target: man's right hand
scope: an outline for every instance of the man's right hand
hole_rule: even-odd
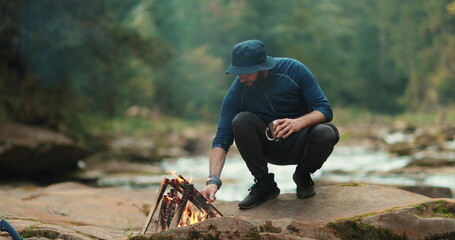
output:
[[[200,193],[205,197],[207,201],[211,203],[215,201],[216,199],[215,195],[218,190],[218,188],[216,184],[209,184],[203,188]]]

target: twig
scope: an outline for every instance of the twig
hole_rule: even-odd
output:
[[[132,205],[137,208],[145,214],[148,215],[148,213],[144,210],[135,204],[133,203]]]

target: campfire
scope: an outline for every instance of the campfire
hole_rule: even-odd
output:
[[[147,219],[141,234],[145,234],[150,224],[157,209],[160,208],[159,212],[155,231],[158,232],[171,228],[190,225],[217,216],[223,216],[212,204],[208,203],[204,197],[200,193],[192,184],[180,175],[176,176],[174,179],[164,178],[156,196],[155,204]],[[169,184],[173,189],[164,194]]]

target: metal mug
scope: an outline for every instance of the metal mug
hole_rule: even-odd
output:
[[[274,134],[274,127],[276,123],[276,121],[273,121],[269,123],[267,129],[266,127],[265,134],[266,136],[269,141],[273,141],[277,142],[280,141],[280,138],[276,138],[278,137]],[[272,135],[272,137],[269,136],[269,131]]]

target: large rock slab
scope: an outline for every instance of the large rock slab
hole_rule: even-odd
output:
[[[420,204],[403,208],[395,208],[375,215],[366,214],[346,219],[341,219],[327,225],[334,230],[337,236],[343,239],[406,239],[410,240],[447,239],[455,239],[455,200],[451,199],[433,199],[430,201],[424,202]]]
[[[23,217],[35,219],[48,223],[57,224],[62,224],[66,226],[95,226],[113,229],[129,229],[142,225],[145,221],[146,214],[139,209],[149,209],[154,197],[154,190],[130,190],[114,188],[93,188],[82,184],[71,182],[66,182],[42,188],[36,187],[5,188],[0,191],[0,216],[10,216]]]
[[[431,199],[430,198],[417,194],[397,189],[373,185],[347,186],[337,185],[331,186],[316,187],[316,195],[308,199],[297,199],[295,194],[281,194],[277,199],[271,200],[255,208],[247,210],[240,210],[237,206],[238,202],[228,202],[216,204],[218,209],[226,216],[238,216],[251,217],[264,220],[271,219],[289,218],[306,221],[317,222],[326,222],[341,218],[346,218],[365,213],[380,212],[395,207],[406,206],[424,201]]]
[[[43,127],[32,126],[15,123],[6,122],[0,124],[0,177],[4,178],[12,176],[17,177],[28,177],[39,174],[44,175],[54,175],[63,174],[72,170],[77,169],[77,162],[90,154],[85,148],[77,144],[70,138],[62,134]]]
[[[154,233],[154,224],[152,223],[145,236],[139,235],[148,215],[137,208],[149,211],[155,197],[156,189],[138,190],[131,190],[115,188],[93,188],[77,183],[67,182],[44,187],[0,187],[0,217],[8,220],[21,234],[25,233],[43,239],[105,239],[114,240],[139,239],[172,236],[167,239],[190,239],[195,236],[204,239],[254,239],[337,239],[334,229],[327,227],[327,223],[366,214],[371,217],[391,209],[398,209],[433,200],[431,198],[397,189],[371,185],[357,186],[325,186],[316,188],[317,194],[309,199],[297,199],[294,194],[284,194],[253,209],[247,210],[239,210],[236,202],[215,202],[216,207],[226,216],[222,218],[213,218],[194,225],[164,231],[160,233]],[[7,234],[1,233],[0,240],[10,239]]]
[[[360,221],[363,223],[369,224],[376,227],[390,229],[399,234],[405,234],[408,239],[423,239],[431,235],[442,234],[455,231],[455,219],[451,218],[437,217],[420,217],[409,211],[409,209],[404,209],[394,212],[388,212],[364,218]]]
[[[45,187],[28,186],[16,187],[0,187],[0,219],[6,219],[21,235],[37,236],[47,239],[83,240],[88,239],[125,240],[134,232],[140,232],[147,215],[138,208],[148,211],[155,194],[155,190],[131,190],[115,188],[93,188],[82,184],[71,182],[66,182]],[[11,239],[6,232],[0,235],[0,240]]]

